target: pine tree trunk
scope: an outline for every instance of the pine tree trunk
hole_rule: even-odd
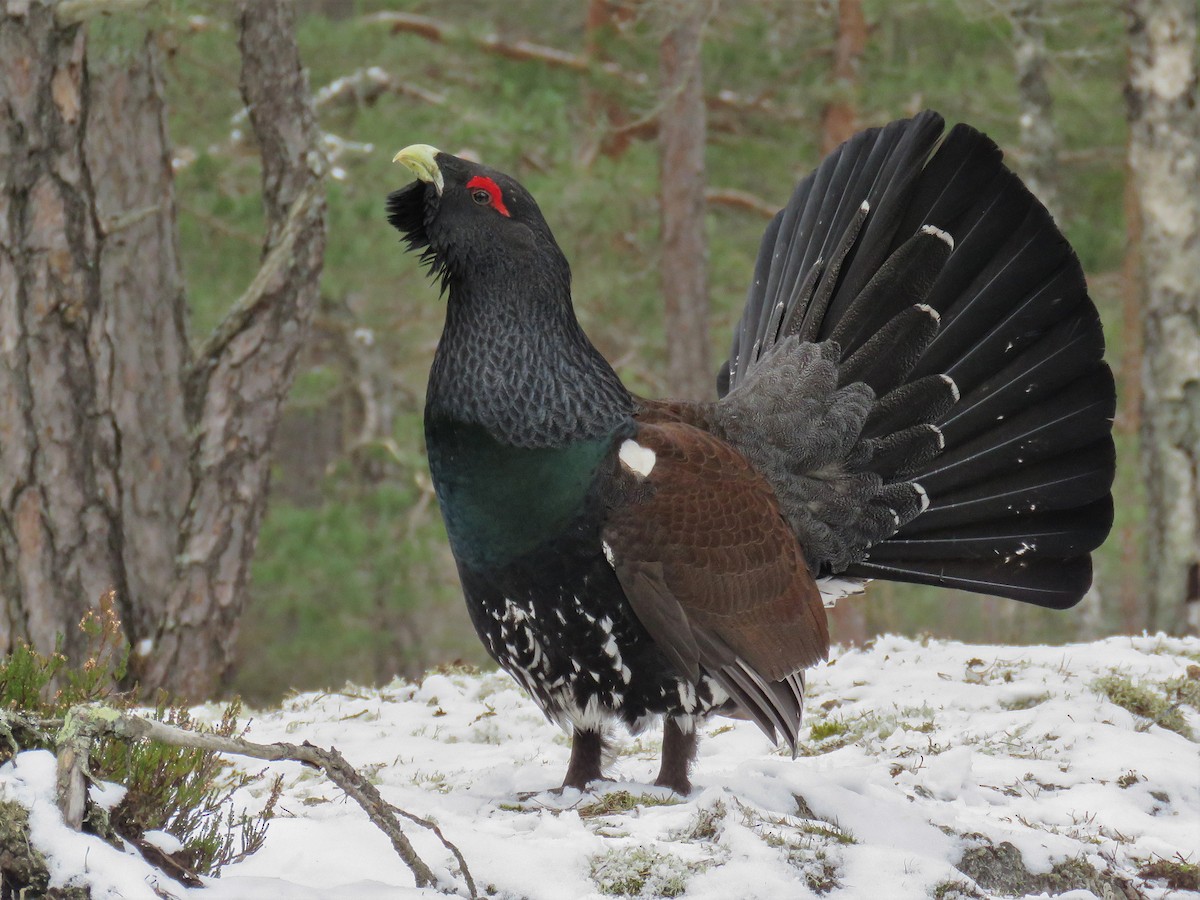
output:
[[[660,179],[661,249],[660,276],[664,296],[668,359],[667,387],[669,395],[685,399],[709,399],[714,395],[715,373],[709,345],[708,322],[709,309],[705,190],[706,115],[700,54],[704,27],[711,10],[709,3],[673,0],[665,4],[669,28],[660,46]]]
[[[0,17],[0,91],[8,109],[0,144],[0,428],[0,651],[22,638],[47,653],[62,632],[67,653],[77,652],[80,634],[72,625],[111,587],[125,590],[121,550],[121,521],[116,425],[96,401],[103,373],[95,363],[103,321],[99,271],[103,239],[85,145],[85,125],[89,117],[84,35],[78,27],[58,28],[51,8],[35,3]]]
[[[100,312],[93,330],[94,366],[98,374],[95,402],[113,428],[117,438],[114,458],[120,504],[120,528],[117,535],[125,586],[116,592],[127,635],[136,641],[153,634],[162,610],[164,587],[174,579],[179,523],[186,507],[189,482],[187,464],[189,422],[184,403],[184,371],[190,360],[184,289],[177,244],[175,195],[161,73],[151,40],[140,58],[89,67],[89,112],[86,143],[88,164],[95,189],[96,214],[103,234],[99,272]]]
[[[1151,629],[1184,630],[1185,606],[1200,567],[1200,116],[1197,109],[1197,12],[1195,0],[1129,0],[1130,71],[1127,92],[1130,127],[1130,168],[1134,177],[1142,225],[1142,271],[1144,295],[1142,461],[1147,487],[1147,624]]]
[[[87,64],[85,27],[54,18],[64,8],[38,0],[6,5],[0,15],[0,93],[9,111],[0,139],[0,654],[22,640],[47,653],[60,637],[71,661],[82,662],[81,617],[114,589],[127,638],[136,649],[133,671],[146,688],[169,687],[192,699],[208,695],[229,668],[246,576],[264,504],[271,439],[315,302],[324,235],[315,129],[286,2],[252,3],[243,14],[244,91],[263,158],[269,248],[279,247],[196,361],[190,356],[175,226],[175,200],[161,81],[152,46],[118,68]]]
[[[859,64],[866,47],[869,29],[864,14],[861,0],[837,0],[837,32],[831,76],[836,90],[836,97],[825,105],[822,111],[822,155],[827,155],[852,136],[858,128],[857,96],[859,89]]]

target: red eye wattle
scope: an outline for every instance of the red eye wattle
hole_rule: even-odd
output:
[[[503,200],[501,189],[493,179],[485,176],[475,176],[469,180],[466,186],[469,191],[485,192],[490,200],[489,204],[498,212],[506,217],[512,217]]]

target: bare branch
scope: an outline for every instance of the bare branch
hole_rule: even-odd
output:
[[[778,204],[773,204],[762,198],[749,192],[736,189],[706,189],[705,194],[706,202],[711,205],[721,205],[744,211],[750,212],[768,219],[773,218],[779,210]]]
[[[308,215],[314,201],[321,196],[321,182],[313,182],[306,187],[296,199],[289,211],[277,244],[269,251],[247,289],[233,305],[225,317],[209,337],[197,356],[193,371],[201,377],[206,369],[215,364],[230,341],[246,327],[262,303],[267,299],[280,272],[289,265],[297,236],[308,223]]]
[[[614,63],[523,40],[508,41],[495,34],[476,35],[443,21],[419,14],[387,11],[367,15],[363,21],[389,26],[393,34],[408,33],[439,43],[463,42],[505,58],[520,61],[535,61],[555,68],[612,79],[637,88],[651,87],[651,79],[645,73],[629,71]],[[767,97],[743,95],[731,90],[721,90],[704,101],[711,110],[723,108],[761,113],[787,121],[800,121],[806,118],[802,112],[781,107]]]
[[[100,705],[83,705],[72,708],[64,719],[59,734],[59,805],[69,826],[78,831],[81,827],[86,790],[83,767],[92,741],[106,735],[127,741],[149,740],[173,746],[244,756],[267,761],[293,761],[318,768],[364,810],[372,822],[387,835],[398,855],[413,873],[416,887],[437,887],[436,878],[427,864],[420,858],[400,826],[398,818],[405,818],[432,831],[457,860],[470,896],[478,897],[475,884],[464,858],[456,846],[446,839],[436,824],[386,803],[376,788],[351,766],[342,754],[334,748],[325,749],[306,742],[300,745],[287,743],[261,744],[237,737],[226,737],[210,732],[191,731]],[[456,893],[453,887],[441,887],[442,893]]]
[[[431,105],[442,106],[447,100],[443,95],[398,80],[380,67],[372,66],[359,69],[348,75],[337,78],[317,91],[313,99],[313,107],[319,111],[331,106],[347,104],[360,104],[373,105],[382,94],[393,93],[414,98]]]

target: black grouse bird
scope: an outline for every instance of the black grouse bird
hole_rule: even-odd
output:
[[[550,719],[574,732],[565,786],[582,788],[600,776],[604,729],[615,719],[635,731],[665,717],[660,784],[686,794],[699,721],[713,713],[746,717],[796,751],[805,670],[827,656],[826,603],[878,578],[965,589],[1062,610],[1078,602],[1091,583],[1091,554],[1112,524],[1114,381],[1103,357],[1103,333],[1078,260],[1046,210],[1005,166],[994,142],[965,124],[944,133],[941,116],[930,112],[853,136],[804,180],[766,230],[740,322],[713,402],[652,401],[632,395],[583,332],[573,313],[569,265],[530,193],[508,175],[421,144],[395,155],[419,180],[388,196],[389,219],[450,295],[430,378],[424,419],[429,463],[472,620],[489,653],[530,692]]]

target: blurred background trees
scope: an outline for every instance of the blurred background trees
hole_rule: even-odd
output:
[[[88,455],[79,508],[96,519],[94,569],[47,567],[60,610],[29,603],[17,529],[46,515],[17,503],[28,481],[15,461],[29,419],[12,400],[46,387],[12,349],[16,281],[0,276],[0,404],[0,648],[32,632],[30,608],[65,632],[107,578],[132,597],[122,610],[131,639],[162,638],[158,615],[139,625],[140,608],[188,613],[216,650],[205,677],[256,700],[345,680],[378,681],[456,657],[484,661],[465,615],[424,463],[420,423],[424,384],[444,305],[383,219],[382,199],[407,178],[388,163],[396,148],[422,140],[514,173],[534,192],[572,263],[580,321],[634,390],[655,394],[709,390],[751,274],[759,234],[799,178],[848,133],[929,107],[988,131],[1044,198],[1079,252],[1104,319],[1121,393],[1116,531],[1097,555],[1096,587],[1079,611],[1063,614],[910,586],[877,584],[834,623],[844,641],[884,631],[926,632],[971,640],[1058,642],[1146,628],[1184,630],[1188,592],[1200,599],[1200,349],[1195,0],[757,0],[747,3],[610,0],[483,2],[476,0],[298,0],[289,4],[308,85],[303,99],[253,100],[269,84],[234,5],[212,0],[165,0],[90,21],[58,36],[43,93],[54,98],[55,71],[74,72],[88,103],[67,139],[101,142],[125,169],[89,162],[91,202],[107,217],[153,209],[123,231],[133,243],[118,271],[103,264],[111,239],[101,218],[64,231],[82,254],[83,316],[42,337],[88,360],[102,321],[136,402],[125,412],[132,440],[164,442],[165,471],[139,464],[133,447]],[[205,407],[186,402],[196,361],[234,345],[267,374],[262,397],[288,398],[243,420],[275,446],[269,500],[258,528],[266,477],[227,495],[234,516],[214,532],[196,527],[194,449],[203,443]],[[311,296],[312,317],[275,297],[252,310],[293,309],[261,343],[227,341],[269,249],[278,242],[299,189],[272,161],[290,156],[273,128],[304,122],[309,106],[327,233],[319,293]],[[187,545],[185,534],[237,536],[247,572],[178,594],[182,570],[223,541]],[[24,77],[11,43],[3,43],[1,165],[30,174],[10,161],[28,134],[12,101]],[[29,223],[30,195],[10,173],[0,203],[0,271]],[[103,392],[92,383],[56,394],[79,405],[80,447],[103,447]],[[131,507],[104,484],[163,492],[165,518],[137,537]],[[15,40],[40,2],[6,2],[3,40]],[[156,336],[133,340],[134,322],[110,317],[125,307],[132,318],[157,313]],[[136,196],[130,176],[140,175],[151,198]],[[296,284],[316,284],[312,258]]]

